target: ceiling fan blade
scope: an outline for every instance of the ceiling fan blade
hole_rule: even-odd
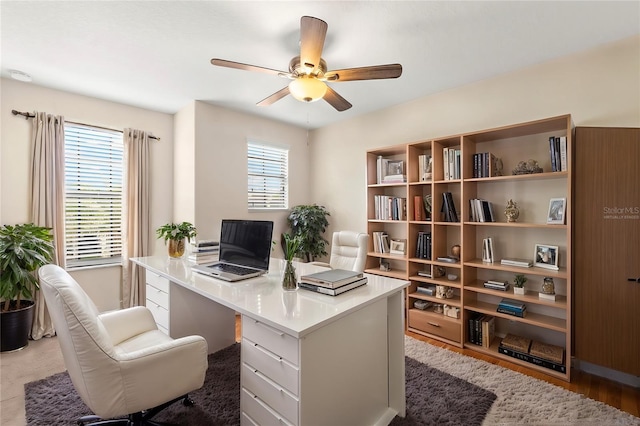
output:
[[[282,89],[269,96],[256,104],[259,106],[268,106],[272,104],[286,96],[290,93],[288,85]]]
[[[211,59],[211,65],[250,71],[261,72],[265,73],[278,75],[283,74],[289,74],[289,73],[281,71],[263,67],[245,64],[216,58]]]
[[[352,107],[350,103],[336,92],[331,87],[327,86],[327,90],[323,98],[326,101],[338,111],[342,112]]]
[[[351,81],[360,80],[383,79],[397,78],[401,76],[402,72],[402,64],[388,64],[386,65],[382,65],[363,67],[329,71],[325,74],[325,78],[330,81]]]
[[[319,67],[322,52],[327,30],[327,23],[320,19],[304,15],[301,19],[300,42],[300,65],[307,67],[311,70]]]

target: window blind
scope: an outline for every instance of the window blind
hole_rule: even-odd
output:
[[[65,253],[68,268],[116,263],[121,262],[122,242],[123,174],[123,149],[122,132],[107,130],[75,124],[65,124]]]
[[[251,142],[248,142],[248,205],[249,209],[284,209],[288,208],[288,149],[275,146]]]

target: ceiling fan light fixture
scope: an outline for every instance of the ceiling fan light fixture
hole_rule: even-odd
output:
[[[302,76],[289,83],[289,90],[292,96],[299,101],[308,102],[313,102],[323,98],[327,90],[327,87],[325,83],[313,77],[307,76]]]

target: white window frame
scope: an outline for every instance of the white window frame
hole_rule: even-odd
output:
[[[247,145],[248,196],[248,211],[285,210],[289,208],[289,191],[288,168],[289,146],[277,144],[248,140]]]
[[[106,265],[122,264],[122,227],[124,171],[124,149],[122,132],[68,122],[65,125],[65,256],[67,269],[73,269]]]

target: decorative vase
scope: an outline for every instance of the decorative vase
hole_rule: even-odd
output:
[[[542,286],[542,293],[544,294],[551,295],[555,295],[555,287],[554,282],[552,277],[545,277]]]
[[[170,239],[169,241],[168,248],[168,253],[171,258],[181,258],[183,255],[185,251],[185,240],[184,238],[180,240],[174,240]]]
[[[288,291],[295,291],[298,287],[295,267],[294,266],[291,260],[286,260],[286,261],[282,275],[282,284],[283,290]]]
[[[504,212],[507,219],[507,222],[516,222],[516,221],[519,216],[519,210],[515,202],[511,199],[508,202]]]

